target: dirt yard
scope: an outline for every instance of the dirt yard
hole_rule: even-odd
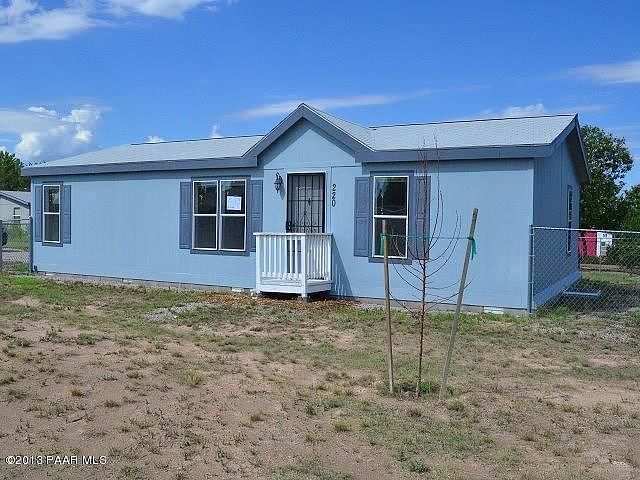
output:
[[[430,316],[426,331],[426,367],[423,398],[415,401],[410,395],[414,376],[417,339],[414,321],[398,311],[394,316],[397,374],[402,391],[393,397],[386,393],[383,310],[329,300],[309,303],[228,295],[63,283],[29,277],[0,276],[0,478],[5,479],[239,479],[380,479],[413,478],[446,479],[640,479],[640,312],[607,319],[576,317],[560,310],[533,317],[474,315],[464,317],[457,345],[449,399],[439,404],[435,391],[451,318],[447,313]],[[6,465],[8,455],[105,456],[97,465]]]

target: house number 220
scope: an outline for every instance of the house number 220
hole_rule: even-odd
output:
[[[336,206],[336,185],[337,184],[333,183],[331,189],[331,206],[334,207]]]

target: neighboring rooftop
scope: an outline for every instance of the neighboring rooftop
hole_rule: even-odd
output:
[[[304,104],[302,104],[280,123],[284,123],[296,113],[310,117],[317,116],[354,140],[367,151],[377,152],[428,149],[456,149],[471,148],[545,146],[550,144],[574,124],[575,115],[557,115],[436,122],[431,123],[366,127],[340,118]],[[116,166],[123,169],[129,164],[136,163],[151,169],[160,169],[161,163],[189,161],[190,168],[199,168],[198,162],[202,161],[203,168],[212,168],[211,163],[204,160],[217,161],[240,159],[265,136],[264,135],[245,136],[123,145],[25,167],[25,174],[36,175],[45,171],[61,173],[64,168],[98,166],[92,171],[105,171]],[[221,162],[212,166],[226,166],[230,162]]]
[[[30,205],[31,195],[30,191],[16,191],[0,190],[0,196],[19,203]]]

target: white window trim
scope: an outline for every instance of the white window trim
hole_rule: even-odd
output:
[[[219,236],[218,214],[220,205],[219,204],[219,184],[218,180],[194,180],[192,183],[192,219],[193,217],[192,226],[192,247],[194,250],[209,251],[217,251],[219,244],[218,240]],[[195,217],[215,217],[216,228],[215,243],[215,248],[207,247],[195,247],[195,230],[196,226]],[[195,196],[196,188],[196,184],[216,184],[216,213],[212,214],[203,214],[195,213],[196,207]]]
[[[242,252],[246,251],[246,233],[247,223],[246,219],[247,205],[247,188],[246,179],[220,179],[219,184],[220,214],[219,237],[220,250],[223,251]],[[223,213],[225,207],[222,203],[222,190],[221,185],[226,182],[228,183],[237,182],[243,182],[244,186],[244,213],[240,214],[233,214]],[[222,240],[223,236],[222,219],[224,217],[243,217],[244,221],[243,236],[243,249],[236,249],[222,248]]]
[[[57,184],[43,184],[42,203],[42,235],[43,243],[57,244],[61,243],[61,211],[62,207],[61,190],[61,185]],[[50,188],[54,188],[58,190],[58,195],[59,201],[58,212],[45,212],[45,206],[46,190]],[[58,235],[57,240],[47,240],[46,237],[46,227],[45,229],[47,215],[58,215]]]
[[[21,220],[21,207],[13,207],[13,220]],[[16,217],[16,210],[18,211],[18,215]]]
[[[408,259],[408,232],[409,220],[408,222],[409,214],[409,189],[410,187],[408,175],[373,175],[372,202],[372,213],[373,217],[372,228],[372,257],[377,258],[383,258],[384,256],[375,254],[376,226],[376,219],[405,219],[405,233],[406,239],[405,252],[405,256],[395,256],[389,255],[388,258],[401,259]],[[388,179],[390,178],[405,178],[407,187],[406,191],[407,193],[406,197],[407,215],[390,215],[376,214],[376,179]]]

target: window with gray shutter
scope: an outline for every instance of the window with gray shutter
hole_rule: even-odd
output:
[[[250,180],[250,219],[248,231],[249,238],[248,243],[250,251],[256,251],[256,241],[253,233],[261,232],[263,228],[263,180]]]
[[[62,203],[61,207],[62,211],[62,219],[61,217],[62,225],[61,224],[62,231],[62,244],[71,244],[71,185],[63,185],[62,190]]]
[[[371,206],[371,177],[355,177],[355,184],[354,207],[354,256],[364,257],[368,257],[370,252],[370,240],[371,236],[370,232]]]
[[[420,259],[428,259],[428,250],[430,231],[430,191],[431,177],[427,176],[415,176],[416,195],[415,198],[416,203],[415,208],[415,247],[414,245],[415,256]]]
[[[191,245],[192,233],[191,228],[192,206],[192,184],[190,180],[186,182],[180,182],[180,196],[179,231],[179,249],[191,249]]]
[[[42,219],[43,185],[35,185],[34,199],[33,214],[33,242],[42,242]]]

